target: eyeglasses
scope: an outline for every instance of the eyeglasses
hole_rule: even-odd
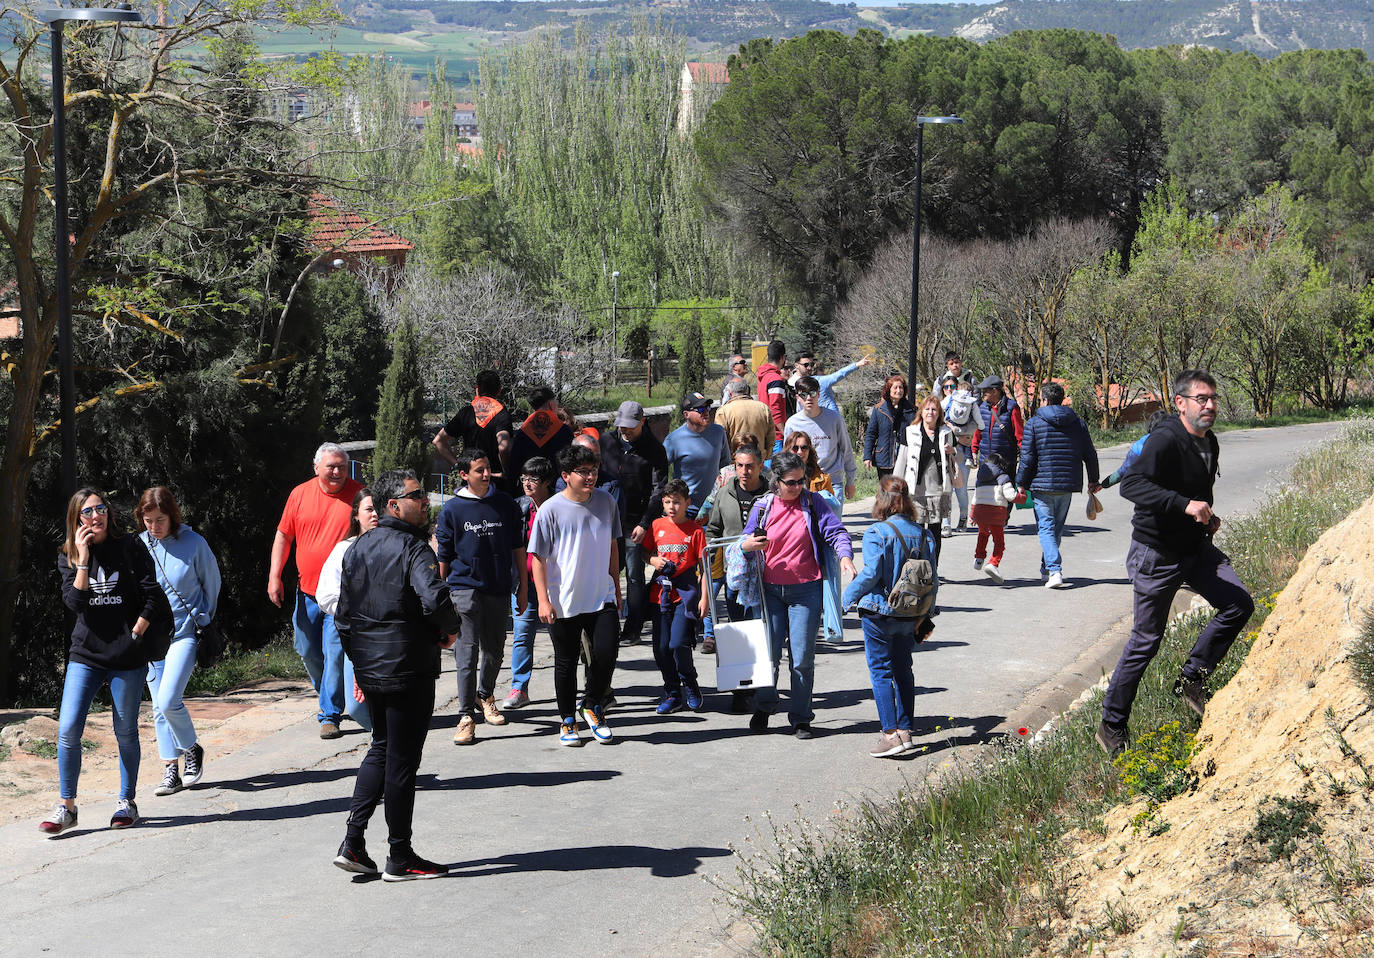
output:
[[[790,488],[794,488],[803,485],[806,481],[803,479],[778,479],[779,483]]]
[[[572,470],[572,473],[586,480],[595,480],[598,476],[600,470],[593,468],[584,468],[580,469]]]
[[[797,394],[798,399],[803,401],[817,398],[820,394],[816,391],[809,391],[803,392],[799,391]]]
[[[793,452],[807,452],[812,448],[806,444],[794,444],[789,450]]]
[[[94,515],[103,515],[107,513],[109,509],[108,505],[103,503],[93,506],[85,507],[80,510],[80,516],[88,518]]]
[[[1218,401],[1218,394],[1209,394],[1181,395],[1181,398],[1190,399],[1197,403],[1201,406],[1205,406],[1210,404],[1215,405]]]
[[[405,500],[424,500],[428,498],[428,494],[423,488],[418,488],[400,495],[392,497],[394,501]]]
[[[519,480],[523,483],[536,483],[541,480],[537,477],[529,475],[522,475]]]

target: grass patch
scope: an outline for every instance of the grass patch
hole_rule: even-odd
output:
[[[262,649],[237,652],[226,656],[210,669],[195,669],[186,688],[186,696],[218,696],[253,682],[269,678],[294,679],[309,679],[304,664],[295,650],[290,634],[282,634]]]
[[[974,755],[943,778],[864,805],[839,825],[823,827],[804,821],[782,827],[769,819],[739,865],[736,881],[721,886],[727,897],[758,930],[760,953],[790,956],[836,956],[886,954],[945,956],[1006,956],[1022,954],[1049,941],[1054,922],[1070,914],[1061,863],[1066,835],[1076,828],[1101,833],[1101,814],[1137,792],[1167,794],[1190,783],[1177,774],[1192,746],[1183,730],[1197,727],[1191,712],[1172,694],[1173,678],[1209,615],[1198,614],[1176,621],[1166,632],[1159,655],[1142,680],[1133,712],[1137,751],[1154,759],[1157,770],[1147,774],[1145,757],[1124,776],[1104,760],[1093,739],[1100,709],[1096,701],[1068,716],[1055,732],[1035,746],[1001,743]],[[1220,542],[1257,598],[1257,627],[1311,542],[1374,493],[1374,420],[1356,419],[1337,437],[1296,463],[1290,481],[1255,515],[1229,523]],[[1109,902],[1088,938],[1123,933],[1137,922],[1124,902]],[[1234,675],[1257,634],[1253,629],[1243,635],[1211,680],[1218,689]],[[1169,824],[1150,821],[1150,832],[1160,834]]]
[[[1366,701],[1374,706],[1374,610],[1367,610],[1364,615],[1360,633],[1353,645],[1350,658],[1351,666],[1357,682],[1365,693]]]
[[[58,743],[42,738],[36,738],[23,744],[23,750],[29,754],[39,758],[54,760],[58,757]],[[89,752],[98,748],[98,743],[92,740],[83,738],[81,742],[82,752]]]
[[[1270,796],[1261,802],[1256,824],[1247,837],[1255,843],[1266,846],[1270,862],[1290,858],[1302,838],[1308,835],[1319,835],[1323,829],[1316,815],[1316,804],[1306,799]]]

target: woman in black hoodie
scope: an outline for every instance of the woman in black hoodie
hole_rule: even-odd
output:
[[[164,657],[170,637],[171,610],[146,549],[131,535],[120,533],[104,494],[86,486],[70,499],[66,516],[66,537],[57,561],[62,580],[62,595],[72,635],[59,718],[58,757],[60,799],[51,816],[40,824],[40,830],[51,837],[77,825],[76,795],[82,755],[81,740],[89,708],[97,691],[108,682],[111,691],[114,730],[118,742],[121,776],[120,797],[109,825],[114,828],[130,827],[138,818],[134,800],[140,759],[138,714],[149,661]]]

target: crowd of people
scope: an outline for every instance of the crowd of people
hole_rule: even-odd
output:
[[[714,622],[765,620],[773,682],[731,698],[759,734],[784,707],[792,736],[811,739],[817,642],[841,634],[844,609],[859,617],[881,733],[868,754],[889,759],[915,750],[913,652],[934,630],[943,540],[976,527],[973,567],[1001,586],[1007,519],[1018,505],[1034,509],[1045,587],[1064,588],[1063,535],[1072,494],[1117,482],[1136,510],[1127,568],[1135,585],[1136,625],[1108,691],[1097,741],[1111,755],[1125,747],[1134,688],[1157,650],[1172,595],[1186,581],[1220,610],[1181,672],[1176,693],[1201,715],[1207,680],[1254,608],[1223,554],[1213,544],[1212,486],[1217,471],[1216,384],[1204,371],[1187,371],[1175,382],[1175,414],[1159,414],[1125,466],[1103,483],[1091,437],[1057,382],[1043,383],[1038,411],[1029,418],[995,374],[975,383],[954,352],[931,393],[890,374],[869,414],[860,455],[879,480],[858,571],[841,507],[856,494],[856,451],[832,390],[867,358],[824,376],[814,356],[800,356],[790,379],[785,346],[772,342],[751,387],[748,360],[733,356],[719,408],[698,391],[681,398],[682,424],[659,442],[640,402],[623,402],[605,433],[579,424],[547,389],[534,391],[529,416],[516,427],[493,370],[478,376],[476,395],[436,436],[433,445],[463,480],[433,521],[423,479],[407,469],[387,472],[366,487],[352,478],[346,450],[327,442],[314,453],[314,475],[289,493],[271,546],[266,594],[278,607],[288,601],[282,578],[293,553],[298,584],[290,606],[296,646],[315,690],[320,738],[337,738],[346,717],[371,733],[335,865],[395,881],[434,877],[446,869],[417,855],[410,842],[415,778],[432,717],[442,648],[454,651],[458,719],[453,743],[472,746],[480,724],[497,728],[531,702],[535,637],[547,629],[560,744],[610,743],[619,649],[640,643],[646,623],[663,686],[654,708],[661,715],[705,707],[698,651],[712,653]],[[39,828],[51,837],[76,825],[81,732],[94,694],[109,684],[122,784],[111,827],[137,822],[138,710],[145,681],[151,691],[163,776],[155,794],[170,795],[203,779],[205,754],[181,697],[196,661],[198,636],[214,619],[221,581],[212,550],[189,526],[169,488],[144,491],[134,512],[139,535],[124,534],[106,495],[88,486],[71,497],[58,564],[72,640],[58,724],[59,801]],[[368,854],[363,835],[383,796],[389,846],[384,870]],[[721,573],[728,562],[753,571],[758,587]],[[507,693],[500,697],[508,629],[512,636]],[[785,706],[779,681],[784,651],[788,661]]]

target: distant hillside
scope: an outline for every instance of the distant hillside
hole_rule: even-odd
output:
[[[980,42],[1021,29],[1068,27],[1114,35],[1127,48],[1180,44],[1196,44],[1266,55],[1307,48],[1359,48],[1374,54],[1374,0],[1065,0],[1011,0],[997,4],[925,3],[876,8],[808,0],[595,0],[588,2],[546,2],[542,0],[343,0],[342,5],[361,31],[378,38],[406,34],[476,33],[489,42],[511,38],[540,27],[552,26],[571,32],[579,22],[595,33],[626,28],[633,17],[643,15],[664,20],[687,38],[694,49],[730,50],[753,37],[790,37],[818,28],[852,33],[864,26],[899,36],[913,31],[962,36]]]

